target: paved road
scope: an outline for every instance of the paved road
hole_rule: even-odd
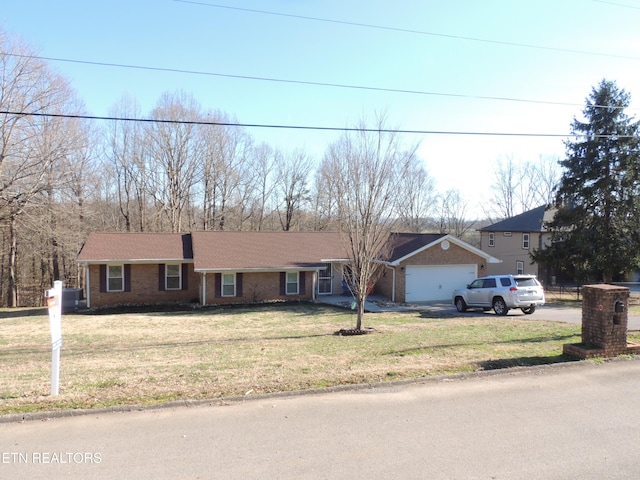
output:
[[[453,379],[436,379],[414,384],[295,397],[275,397],[222,406],[202,406],[120,413],[108,413],[0,425],[0,478],[13,479],[259,479],[495,479],[499,480],[540,479],[627,479],[640,477],[640,432],[639,423],[640,359],[600,363],[586,362],[513,370]]]
[[[582,312],[580,308],[571,308],[552,305],[546,305],[538,307],[534,313],[530,315],[525,315],[520,309],[513,309],[509,311],[508,316],[520,316],[524,319],[531,320],[546,320],[563,322],[581,325],[582,321]],[[429,308],[445,313],[460,315],[453,304],[437,302],[439,303],[426,303],[422,306]],[[628,330],[640,330],[640,316],[632,315],[628,315]],[[471,310],[462,314],[470,316],[495,315],[493,311],[485,312],[475,310]]]

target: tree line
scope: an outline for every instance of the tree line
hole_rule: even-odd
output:
[[[229,126],[237,121],[226,112],[204,109],[191,94],[181,91],[164,93],[150,112],[142,112],[135,98],[124,97],[110,110],[110,117],[145,121],[111,120],[99,121],[77,118],[85,112],[83,103],[66,79],[36,55],[35,51],[22,40],[0,29],[0,306],[41,305],[43,292],[57,279],[64,279],[66,286],[83,286],[83,274],[74,259],[90,231],[181,232],[196,230],[338,230],[342,227],[337,196],[351,191],[345,185],[336,190],[336,156],[358,156],[369,163],[371,157],[351,148],[349,135],[341,135],[328,145],[322,159],[314,159],[302,149],[286,151],[255,141],[245,127]],[[397,231],[450,233],[474,243],[474,220],[468,219],[467,203],[460,191],[437,192],[435,183],[417,154],[418,144],[407,145],[396,133],[384,134],[390,156],[400,162],[387,179],[400,194],[385,206],[384,218],[391,219]],[[381,132],[388,128],[383,114],[373,120]],[[523,209],[539,206],[539,198]],[[493,210],[492,214],[501,218],[505,212]]]

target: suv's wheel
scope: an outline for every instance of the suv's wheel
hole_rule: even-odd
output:
[[[530,305],[532,306],[526,307],[521,309],[523,313],[528,314],[532,314],[535,312],[536,308],[536,306],[534,305]]]
[[[507,315],[509,309],[506,304],[503,298],[501,297],[497,297],[493,300],[493,304],[492,304],[494,312],[498,315],[502,316]]]
[[[466,312],[467,308],[467,306],[463,298],[461,297],[456,297],[455,302],[455,304],[457,311],[462,313]]]

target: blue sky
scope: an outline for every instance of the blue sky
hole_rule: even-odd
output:
[[[629,113],[637,115],[640,102],[640,1],[550,0],[527,1],[515,0],[367,0],[206,0],[190,3],[172,0],[0,0],[0,24],[10,33],[17,34],[47,57],[246,76],[436,93],[445,95],[411,94],[249,80],[208,75],[163,72],[52,61],[50,65],[68,78],[91,115],[108,115],[112,107],[124,94],[136,98],[147,115],[163,93],[183,90],[193,95],[205,110],[222,110],[243,123],[340,127],[352,126],[360,119],[385,110],[390,128],[430,131],[567,134],[573,117],[578,116],[592,87],[605,77],[630,92],[634,101]],[[497,159],[510,156],[519,161],[535,162],[543,155],[564,155],[562,138],[545,138],[430,134],[403,136],[408,143],[420,143],[419,154],[442,191],[458,187],[473,205],[486,198]],[[250,129],[256,139],[287,150],[302,148],[318,159],[339,133],[290,130]],[[574,104],[566,105],[481,99],[476,97],[494,97]],[[298,17],[314,17],[351,24],[304,19]],[[353,23],[390,27],[386,29],[358,26]],[[271,15],[246,10],[260,10],[287,15]],[[602,54],[571,53],[564,49]],[[512,44],[546,47],[531,48]]]

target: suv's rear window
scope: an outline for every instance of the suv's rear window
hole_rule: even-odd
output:
[[[515,278],[516,285],[522,287],[534,286],[538,286],[538,283],[535,278]]]
[[[505,287],[511,286],[511,282],[510,278],[505,277],[501,277],[500,280],[502,286]]]

